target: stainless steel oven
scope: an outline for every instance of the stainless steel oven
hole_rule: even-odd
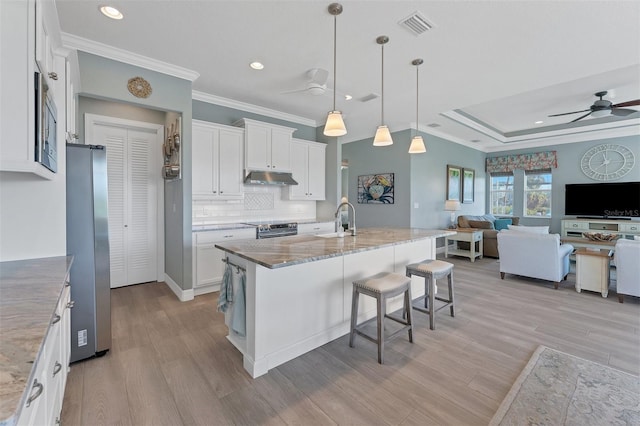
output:
[[[280,223],[248,223],[248,225],[256,226],[256,239],[263,239],[280,237],[297,235],[297,222],[282,222]]]

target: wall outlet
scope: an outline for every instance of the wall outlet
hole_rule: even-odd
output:
[[[84,346],[87,345],[87,330],[85,329],[83,330],[79,330],[78,333],[78,347]]]
[[[418,209],[419,208],[419,204],[418,202],[414,202],[414,209]]]

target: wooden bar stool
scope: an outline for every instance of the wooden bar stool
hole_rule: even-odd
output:
[[[383,365],[384,351],[384,344],[404,331],[408,330],[409,341],[413,343],[413,333],[411,302],[411,279],[396,273],[384,272],[353,282],[351,322],[349,346],[354,347],[356,333],[362,336],[378,345],[378,362]],[[359,298],[360,293],[377,299],[377,316],[358,325],[357,321]],[[398,296],[404,292],[403,318],[397,318],[386,314],[386,304],[387,298]],[[385,337],[384,322],[385,317],[404,325],[405,326]],[[359,330],[364,326],[375,319],[377,320],[377,339]]]
[[[453,278],[453,264],[439,260],[424,260],[424,261],[412,264],[406,266],[406,276],[410,277],[413,275],[424,277],[425,281],[425,295],[415,300],[418,302],[424,298],[424,307],[414,304],[413,308],[421,312],[429,314],[430,329],[435,330],[434,319],[434,314],[439,310],[450,306],[450,315],[454,318],[454,301]],[[435,288],[437,279],[443,278],[448,276],[448,282],[449,298],[447,299],[435,296]],[[445,304],[435,309],[435,300],[445,302]]]

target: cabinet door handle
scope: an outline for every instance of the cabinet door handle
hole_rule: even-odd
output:
[[[54,317],[51,323],[51,324],[55,324],[59,322],[61,320],[61,316],[57,314],[54,314]]]
[[[38,382],[37,379],[34,379],[34,382],[32,386],[32,390],[35,389],[35,391],[28,399],[25,406],[29,407],[31,403],[41,395],[44,387],[43,384]]]
[[[72,300],[67,303],[66,307],[70,309],[74,307],[75,303],[76,302]]]
[[[214,190],[213,193],[216,194],[218,192]]]
[[[58,76],[56,72],[49,72],[48,75],[51,79],[56,80],[58,80]]]
[[[57,361],[56,360],[53,372],[53,377],[54,377],[60,372],[62,368],[62,364],[61,364]]]

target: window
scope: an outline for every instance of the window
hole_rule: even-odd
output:
[[[537,171],[525,171],[524,200],[524,216],[535,217],[540,217],[551,218],[552,177],[551,170],[539,170]]]
[[[512,173],[492,173],[491,176],[490,202],[491,208],[491,214],[496,215],[513,215],[513,183],[514,181]]]

